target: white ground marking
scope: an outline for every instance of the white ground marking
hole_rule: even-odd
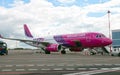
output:
[[[118,71],[116,70],[96,70],[92,71],[88,71],[75,73],[65,74],[63,75],[89,75],[102,73],[114,71]]]
[[[97,70],[99,68],[89,68],[89,70]]]
[[[110,70],[110,68],[101,68],[101,70]]]
[[[117,68],[112,68],[110,69],[116,70],[120,70],[120,67],[115,67]]]
[[[65,68],[65,70],[75,70],[75,68]]]
[[[25,69],[16,69],[16,71],[25,71]]]
[[[7,71],[5,72],[9,71],[12,71],[12,69],[2,69],[2,71]]]
[[[84,64],[76,64],[76,66],[84,66]]]
[[[104,64],[93,64],[96,66],[102,66]]]
[[[94,64],[86,64],[83,66],[94,66]]]
[[[37,71],[39,69],[33,69],[35,68],[31,69],[28,69],[28,71]]]
[[[113,65],[120,66],[120,64],[115,64]]]
[[[120,66],[120,64],[18,64],[14,66],[19,67],[26,66],[30,66],[31,67],[36,65],[37,66],[110,66],[115,65],[116,66]],[[0,65],[0,67],[13,67],[14,65]]]
[[[65,66],[75,66],[75,64],[68,64]]]
[[[105,70],[120,70],[120,67],[110,68],[77,68],[75,67],[71,68],[71,66],[78,66],[76,65],[81,66],[96,66],[94,65],[99,66],[112,66],[113,65],[120,66],[120,64],[93,64],[95,65],[91,64],[85,64],[87,65],[81,64],[47,64],[49,65],[41,64],[20,64],[16,65],[0,65],[0,67],[2,67],[1,71],[11,71],[14,69],[4,69],[5,66],[5,68],[8,67],[17,67],[15,68],[19,67],[23,67],[26,66],[27,67],[40,66],[51,66],[49,67],[54,66],[63,66],[61,67],[66,66],[67,67],[68,65],[68,68],[44,68],[40,69],[38,68],[34,68],[33,69],[31,68],[26,69],[29,71],[44,70],[76,70],[74,69],[81,70],[89,70],[87,69],[92,70],[102,70],[100,71]],[[19,69],[15,69],[15,71],[25,71],[25,69],[21,69],[17,68]],[[69,67],[70,65],[70,69]]]
[[[63,64],[57,64],[57,66],[66,66]]]
[[[63,68],[55,68],[52,70],[63,70]]]
[[[45,66],[45,64],[37,64],[37,66]]]
[[[22,67],[26,65],[23,64],[22,64],[15,65],[18,67]]]
[[[5,67],[13,67],[13,65],[5,65]]]
[[[30,67],[35,66],[34,64],[28,64],[26,65]]]
[[[76,68],[79,70],[87,70],[87,68]]]
[[[52,70],[49,68],[43,68],[40,70]]]
[[[102,64],[105,66],[111,66],[113,64]]]
[[[45,66],[55,66],[55,64],[48,64]]]

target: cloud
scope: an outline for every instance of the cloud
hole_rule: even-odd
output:
[[[73,3],[77,0],[56,0],[62,3]]]
[[[38,36],[41,37],[51,35],[63,34],[76,33],[92,31],[95,32],[101,32],[108,36],[108,23],[107,10],[110,10],[111,12],[111,29],[116,29],[119,27],[120,23],[120,12],[119,8],[120,8],[119,4],[120,4],[118,0],[113,0],[103,3],[87,5],[88,6],[81,7],[74,4],[73,5],[68,7],[60,6],[54,6],[49,0],[49,2],[46,0],[32,0],[28,3],[21,2],[24,0],[20,0],[20,2],[16,2],[15,1],[12,8],[8,8],[0,7],[0,27],[0,34],[4,35],[6,37],[21,38],[25,38],[24,34],[23,25],[23,24],[27,24],[31,31],[34,36]],[[99,12],[104,13],[102,16],[98,17],[93,16],[88,16],[88,14],[93,13],[97,13]],[[16,42],[14,41],[7,41],[10,48],[16,47]],[[65,3],[70,1],[69,0],[58,0]],[[23,46],[19,41],[17,46],[19,47]],[[75,0],[71,0],[71,1],[73,4]]]
[[[13,4],[10,5],[14,7],[16,6],[20,6],[24,4],[25,3],[21,0],[14,0]]]

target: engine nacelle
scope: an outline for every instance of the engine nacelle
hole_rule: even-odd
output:
[[[46,47],[46,51],[47,50],[51,52],[59,52],[57,51],[61,50],[61,45],[55,44],[50,44]]]
[[[83,48],[71,48],[68,50],[78,52],[80,51],[83,51]]]

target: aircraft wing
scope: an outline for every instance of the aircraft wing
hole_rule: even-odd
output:
[[[14,40],[22,42],[27,42],[38,43],[43,45],[46,46],[50,44],[49,42],[43,42],[35,40],[30,39],[32,40],[28,39],[20,39],[10,38],[6,38],[0,35],[0,38],[10,40]]]

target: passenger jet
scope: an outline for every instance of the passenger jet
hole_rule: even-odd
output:
[[[20,41],[32,46],[40,48],[46,53],[44,54],[50,54],[50,52],[57,52],[61,51],[61,54],[66,54],[66,48],[69,48],[70,51],[82,51],[86,48],[92,48],[90,49],[98,47],[104,48],[106,46],[111,44],[112,42],[112,40],[111,39],[106,37],[104,34],[95,32],[87,32],[83,33],[71,34],[59,35],[55,35],[50,37],[46,37],[34,38],[27,26],[28,25],[24,24],[24,28],[25,34],[27,37],[31,38],[31,40],[29,39],[19,39],[11,38],[7,38],[0,36],[0,37],[4,39],[15,40]]]

